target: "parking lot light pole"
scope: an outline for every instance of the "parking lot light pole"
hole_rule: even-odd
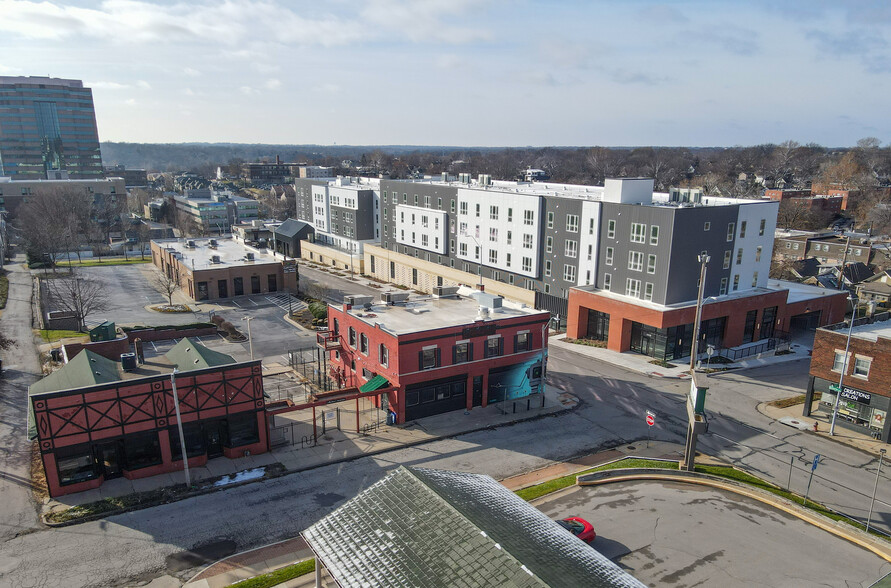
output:
[[[829,432],[829,436],[834,436],[834,432],[838,414],[838,409],[843,387],[844,376],[848,366],[849,349],[852,335],[852,331],[857,314],[857,307],[858,299],[850,297],[847,299],[852,302],[853,308],[849,326],[846,344],[841,371],[839,378],[838,390],[836,392],[836,397],[833,406],[832,415]]]
[[[249,347],[251,360],[254,360],[254,355],[252,343],[251,323],[254,317],[246,316],[242,318],[243,321],[247,321],[248,329]]]
[[[170,376],[174,406],[177,421],[177,425],[180,443],[181,454],[183,461],[186,484],[187,488],[190,487],[190,476],[187,451],[184,436],[176,382],[176,376],[178,370],[174,369]]]
[[[868,534],[869,531],[876,495],[878,485],[884,456],[887,450],[883,448],[880,451],[880,458],[877,471],[875,484],[868,516],[866,526],[866,531]]]

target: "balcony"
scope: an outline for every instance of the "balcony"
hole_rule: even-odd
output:
[[[317,344],[326,351],[340,350],[342,346],[339,334],[329,331],[322,331],[316,333],[317,340]]]

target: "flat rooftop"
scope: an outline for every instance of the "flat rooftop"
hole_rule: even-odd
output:
[[[876,316],[879,317],[884,316],[884,320],[879,320],[871,324],[867,323],[856,325],[852,328],[851,333],[852,338],[874,342],[876,342],[878,338],[891,339],[891,315],[884,313]],[[842,323],[828,330],[840,333],[843,335],[847,335],[847,325]]]
[[[477,291],[462,287],[457,296],[434,298],[430,296],[420,296],[389,306],[379,300],[373,301],[370,310],[363,307],[354,307],[346,312],[373,327],[379,325],[381,329],[396,335],[415,333],[442,328],[491,322],[523,316],[537,316],[548,317],[550,313],[502,299],[502,306],[499,312],[489,312],[485,318],[480,318],[480,303],[470,295]]]
[[[251,247],[245,246],[231,238],[202,238],[200,239],[166,239],[154,240],[153,242],[166,249],[180,254],[180,262],[194,270],[217,269],[228,267],[248,266],[261,264],[280,263],[272,255]],[[247,261],[247,253],[254,253],[254,261]],[[220,257],[220,263],[213,263],[211,259],[215,255]],[[209,243],[214,239],[217,244],[215,248]],[[195,247],[187,246],[190,241],[194,243]]]

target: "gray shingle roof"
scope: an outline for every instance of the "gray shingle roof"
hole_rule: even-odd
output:
[[[476,587],[505,586],[521,588],[544,587],[640,587],[644,586],[594,549],[582,542],[489,476],[428,469],[399,467],[384,478],[306,530],[302,534],[341,587],[383,586],[406,587]]]
[[[311,226],[307,223],[290,217],[274,230],[274,233],[279,236],[292,238],[305,228]]]

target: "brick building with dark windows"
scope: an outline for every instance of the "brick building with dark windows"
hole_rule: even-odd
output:
[[[891,434],[891,425],[887,419],[891,404],[891,322],[887,312],[872,319],[858,319],[851,330],[850,346],[847,346],[849,323],[840,323],[817,330],[814,343],[810,368],[810,378],[804,405],[804,416],[809,416],[814,411],[831,417],[841,381],[841,395],[836,425],[870,435],[887,443]],[[819,402],[814,409],[813,401]]]
[[[134,479],[183,470],[183,461],[173,398],[171,375],[174,371],[189,467],[199,467],[215,457],[236,458],[268,451],[266,411],[260,361],[237,362],[229,356],[209,349],[185,337],[166,354],[140,363],[133,356],[116,362],[88,350],[81,351],[63,367],[30,387],[29,437],[37,439],[50,495],[57,496],[97,488],[106,480],[119,477]]]
[[[543,393],[548,313],[506,301],[497,296],[464,288],[440,288],[433,297],[409,298],[408,293],[385,293],[381,302],[373,302],[371,296],[352,296],[341,306],[330,305],[328,316],[329,331],[322,336],[332,367],[332,374],[342,387],[355,386],[364,392],[391,386],[384,400],[396,424],[454,410],[469,410],[474,407]]]

